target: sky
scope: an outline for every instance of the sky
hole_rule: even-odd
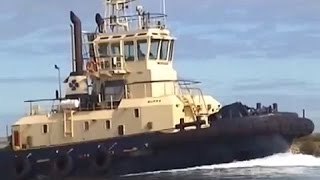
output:
[[[308,116],[315,121],[317,130],[320,131],[320,82],[319,75],[320,61],[320,0],[270,0],[266,1],[256,0],[168,0],[166,10],[168,17],[168,26],[173,34],[177,39],[174,65],[180,77],[199,80],[203,82],[201,86],[204,92],[212,95],[224,104],[240,101],[251,106],[258,102],[268,105],[274,102],[278,102],[280,110],[300,112],[305,108]],[[102,0],[81,1],[75,0],[57,0],[53,1],[31,0],[26,1],[16,0],[2,0],[0,8],[0,57],[2,64],[0,75],[1,100],[0,109],[0,135],[4,130],[5,124],[10,124],[27,111],[28,107],[23,101],[29,99],[47,98],[54,97],[54,92],[58,87],[57,71],[53,68],[55,63],[61,68],[62,77],[66,77],[70,69],[71,59],[70,46],[69,11],[72,10],[81,18],[84,30],[93,31],[95,27],[94,17],[96,12],[103,13]],[[141,0],[150,11],[160,11],[160,4],[159,0]]]

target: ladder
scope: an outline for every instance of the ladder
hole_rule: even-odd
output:
[[[206,107],[206,103],[202,92],[200,88],[188,87],[188,86],[185,82],[181,84],[179,84],[180,88],[181,99],[184,104],[184,107],[190,109],[192,114],[195,121],[197,120],[197,117],[204,115],[209,115],[209,113]],[[193,90],[195,90],[199,92],[199,104],[197,105],[194,98],[192,91]],[[201,107],[206,109],[206,113],[200,113],[201,109],[198,108],[198,105],[203,106],[205,107]],[[187,91],[187,93],[185,94],[183,93],[183,89]],[[187,98],[187,96],[190,96],[190,98]],[[201,102],[202,101],[204,102]]]
[[[191,98],[193,102],[189,102],[191,101],[185,96],[181,96],[182,101],[184,105],[184,108],[187,109],[187,108],[190,109],[194,119],[195,122],[197,118],[197,117],[199,113],[198,114],[197,108],[194,101],[192,97]]]
[[[64,111],[64,119],[63,117],[64,123],[64,137],[74,137],[74,133],[73,126],[74,128],[73,121],[73,115],[75,111],[71,110],[72,111]]]

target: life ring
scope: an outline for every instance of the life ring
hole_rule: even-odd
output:
[[[91,73],[96,72],[98,71],[98,67],[100,63],[94,60],[89,60],[86,65],[86,70]]]
[[[32,165],[31,161],[27,158],[25,158],[19,157],[15,159],[13,171],[13,178],[17,180],[24,180],[30,178],[31,178],[32,174]]]
[[[98,71],[101,64],[100,65],[100,61],[95,60],[91,60],[93,64],[94,71],[97,72]]]
[[[91,161],[92,167],[95,172],[100,172],[104,173],[108,171],[110,168],[112,164],[112,154],[108,151],[104,150],[100,148],[91,156]]]
[[[94,66],[92,62],[90,61],[88,61],[86,65],[86,69],[88,72],[93,73],[94,71]]]
[[[51,174],[55,177],[65,177],[69,176],[72,172],[74,168],[74,162],[72,157],[68,154],[60,154],[62,155],[58,155],[53,161],[52,167],[52,171]]]

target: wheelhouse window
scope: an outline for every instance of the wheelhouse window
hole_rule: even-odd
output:
[[[168,55],[169,41],[170,40],[162,40],[161,44],[160,55],[160,60],[167,60]]]
[[[132,41],[127,41],[129,42],[124,42],[124,56],[126,61],[134,61],[134,56],[135,58],[134,51],[134,42]]]
[[[99,55],[97,56],[102,57],[109,57],[110,55],[109,44],[107,43],[100,43],[98,46],[98,51]]]
[[[170,47],[169,57],[169,61],[172,61],[173,59],[174,45],[174,40],[171,40]]]
[[[90,57],[95,57],[95,50],[94,45],[95,44],[91,43],[89,45],[89,53]],[[88,35],[87,33],[87,38],[88,42],[93,42],[95,38],[95,33],[89,33]]]
[[[149,58],[151,60],[156,60],[158,57],[158,52],[159,48],[160,40],[152,39],[151,41],[151,45],[150,49]]]
[[[112,44],[111,45],[111,52],[113,56],[117,56],[120,55],[120,43],[114,43]]]
[[[147,50],[148,52],[148,47],[147,40],[138,40],[137,43],[137,48],[138,60],[146,60]]]

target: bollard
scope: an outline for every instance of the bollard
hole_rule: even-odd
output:
[[[273,112],[278,112],[278,104],[277,103],[273,103]]]
[[[6,126],[6,134],[7,140],[9,137],[9,128],[7,124]]]
[[[261,103],[257,103],[256,105],[256,109],[259,110],[261,109]]]

